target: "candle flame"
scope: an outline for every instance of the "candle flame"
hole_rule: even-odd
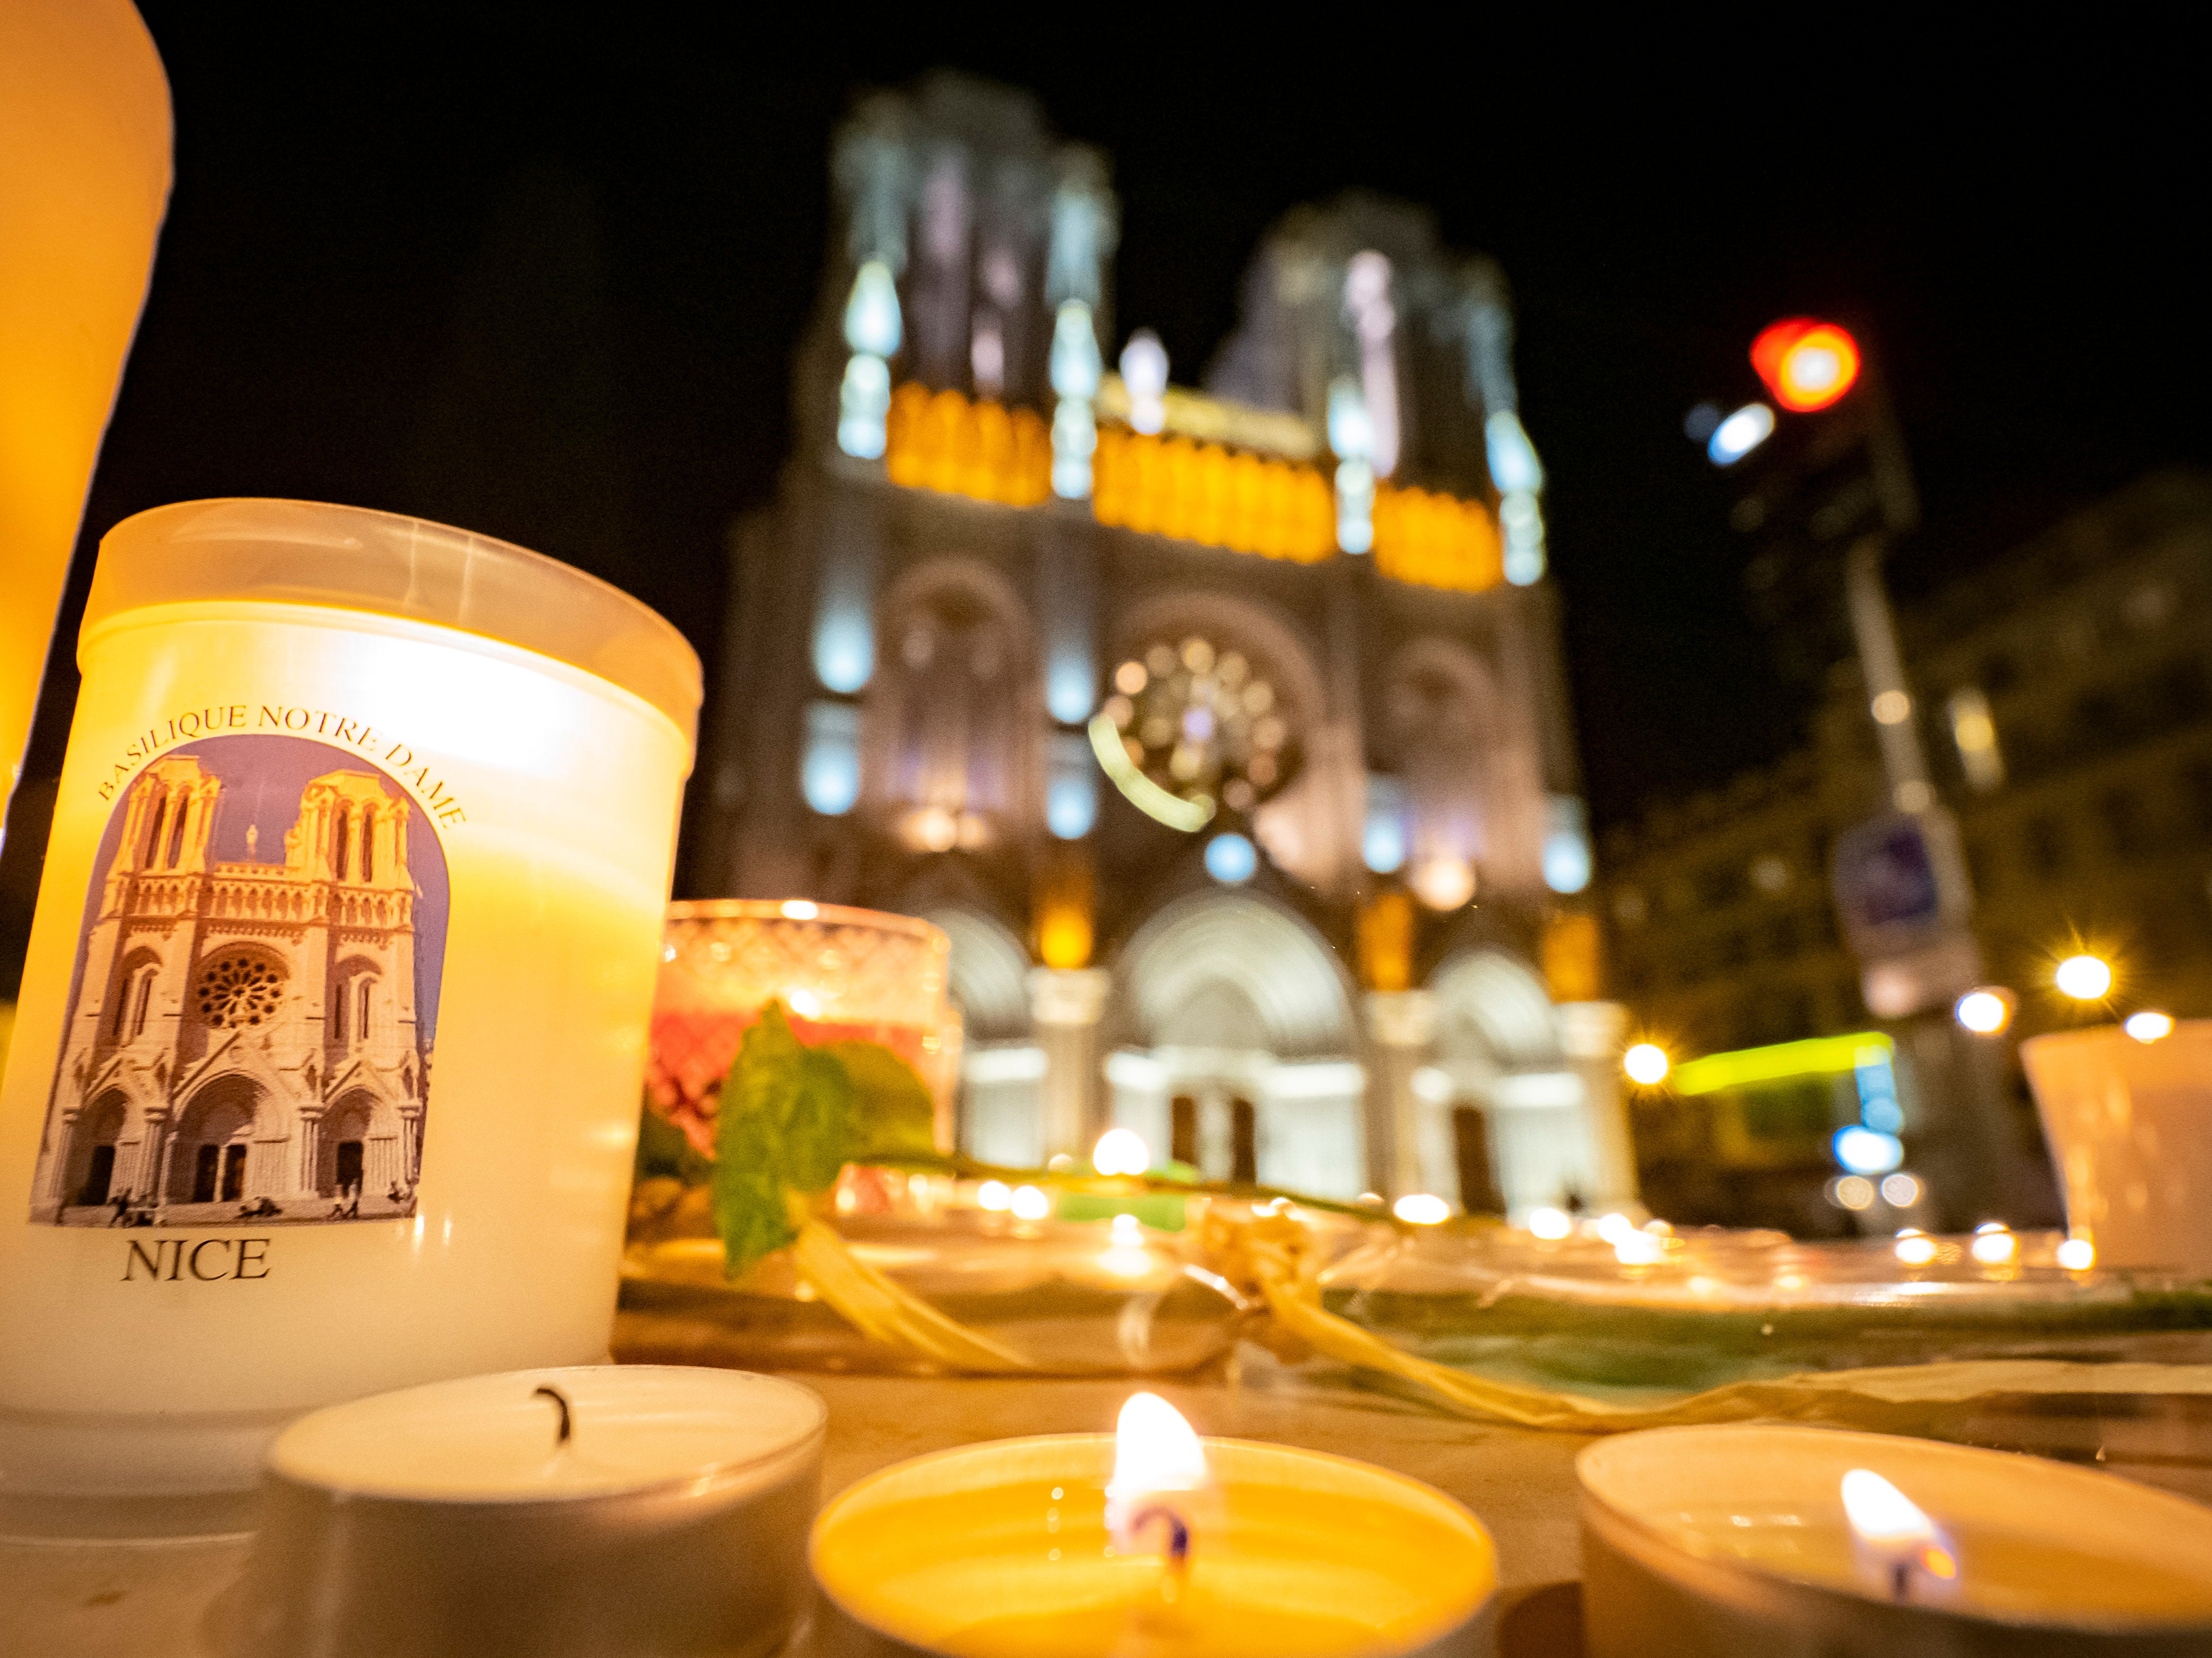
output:
[[[1133,1394],[1123,1405],[1117,1422],[1115,1467],[1107,1488],[1108,1520],[1118,1545],[1127,1546],[1131,1522],[1159,1493],[1194,1491],[1206,1483],[1209,1471],[1202,1444],[1187,1420],[1167,1400],[1146,1391]]]
[[[1929,1517],[1886,1478],[1869,1469],[1851,1469],[1841,1478],[1841,1497],[1853,1532],[1872,1544],[1892,1545],[1932,1544],[1936,1533]],[[1951,1557],[1945,1553],[1943,1559],[1948,1564]]]

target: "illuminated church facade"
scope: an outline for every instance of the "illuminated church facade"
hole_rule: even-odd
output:
[[[1208,1174],[1345,1197],[1434,1192],[1476,1209],[1633,1199],[1616,1081],[1621,1014],[1597,997],[1595,923],[1579,907],[1590,863],[1545,550],[1542,467],[1518,416],[1507,291],[1492,264],[1440,247],[1425,211],[1364,197],[1294,210],[1268,235],[1249,267],[1241,322],[1195,390],[1176,384],[1153,335],[1116,335],[1110,283],[1119,209],[1097,152],[1056,141],[1023,95],[947,76],[863,104],[836,141],[837,216],[817,317],[796,360],[797,452],[778,502],[735,532],[737,609],[701,768],[690,879],[700,890],[849,902],[927,916],[951,935],[953,987],[966,1021],[961,1137],[977,1158],[1031,1167],[1119,1124]]]

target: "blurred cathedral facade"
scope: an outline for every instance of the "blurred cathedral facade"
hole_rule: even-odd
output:
[[[1356,196],[1285,215],[1251,260],[1239,324],[1195,390],[1176,385],[1151,332],[1116,333],[1111,278],[1119,213],[1104,156],[1056,138],[1024,94],[946,76],[859,106],[835,146],[837,211],[817,310],[796,360],[796,447],[778,500],[734,533],[736,612],[702,759],[690,883],[702,891],[858,904],[927,916],[951,935],[953,991],[964,1015],[963,1148],[983,1161],[1032,1167],[1119,1124],[1206,1173],[1331,1195],[1437,1193],[1474,1209],[1620,1204],[1635,1194],[1616,1081],[1623,1015],[1600,998],[1587,836],[1545,553],[1542,470],[1517,413],[1507,290],[1492,264],[1441,247],[1425,210]]]

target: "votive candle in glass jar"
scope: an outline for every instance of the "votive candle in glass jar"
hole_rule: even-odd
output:
[[[953,1088],[958,1068],[960,1026],[949,995],[950,939],[940,928],[917,917],[799,899],[681,901],[669,905],[647,1079],[653,1105],[688,1133],[703,1153],[713,1151],[714,1096],[750,1028],[769,1000],[782,1002],[799,1039],[810,1045],[848,1039],[883,1044],[915,1069],[933,1094],[939,1148],[951,1150]]]
[[[103,540],[78,648],[82,679],[54,816],[0,1111],[0,1490],[67,1495],[161,1495],[250,1487],[267,1441],[293,1416],[331,1402],[469,1373],[592,1362],[606,1354],[660,924],[700,691],[697,659],[671,625],[613,588],[548,558],[467,532],[374,511],[282,500],[175,504],[125,521]]]

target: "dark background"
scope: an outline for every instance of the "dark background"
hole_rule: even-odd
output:
[[[1778,681],[1742,601],[1742,549],[1682,416],[1703,397],[1748,390],[1743,350],[1760,325],[1799,311],[1872,319],[1924,495],[1925,522],[1892,566],[1903,597],[1958,576],[2067,509],[2158,463],[2212,461],[2202,250],[2202,152],[2179,42],[2069,38],[2040,56],[2017,41],[1662,37],[1623,42],[1596,26],[1552,42],[1419,33],[1413,13],[1360,12],[1294,39],[1287,18],[1202,44],[1182,23],[1081,36],[842,13],[784,16],[753,8],[696,27],[641,9],[623,29],[498,28],[389,10],[289,12],[165,3],[146,8],[175,92],[177,180],[149,301],[92,491],[61,638],[71,640],[92,546],[118,518],[165,501],[231,493],[317,497],[422,515],[514,539],[603,574],[672,617],[711,663],[729,592],[722,540],[732,515],[769,497],[787,454],[787,361],[813,296],[828,230],[827,143],[855,89],[950,64],[1034,88],[1059,130],[1109,150],[1123,204],[1116,327],[1155,326],[1188,382],[1231,325],[1242,266],[1267,224],[1294,203],[1358,185],[1432,204],[1449,243],[1495,254],[1516,288],[1524,419],[1548,467],[1552,544],[1594,814],[1599,827],[1774,757],[1800,737],[1810,690]],[[0,869],[0,934],[25,923],[75,676],[58,651]]]

